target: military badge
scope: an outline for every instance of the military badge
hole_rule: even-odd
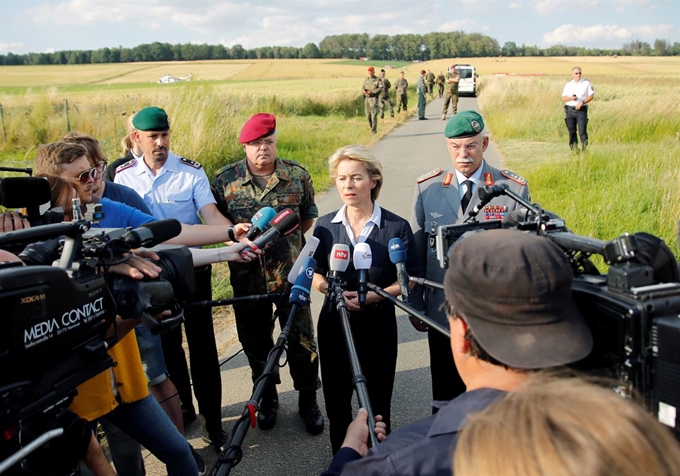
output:
[[[474,131],[478,133],[481,132],[482,128],[482,127],[478,121],[474,120],[473,119],[470,123],[470,124],[474,130]]]
[[[526,179],[511,171],[506,169],[502,169],[504,170],[500,170],[500,173],[507,178],[521,185],[526,186],[528,182]]]
[[[199,163],[195,161],[186,158],[180,157],[180,163],[190,166],[196,169],[201,169],[202,165]]]
[[[493,174],[489,173],[485,173],[484,176],[484,182],[486,186],[492,186],[494,185]]]
[[[501,220],[507,215],[508,211],[508,207],[503,205],[488,205],[483,207],[484,215],[484,221],[491,220]]]
[[[438,213],[439,212],[430,212],[430,215],[435,219],[437,219],[443,217],[443,215]]]
[[[121,165],[116,168],[116,173],[122,172],[122,171],[127,169],[136,165],[137,161],[137,159],[133,159]]]
[[[442,185],[443,187],[447,187],[449,186],[451,182],[453,177],[453,173],[447,173],[443,182],[442,181]]]
[[[429,179],[437,176],[442,172],[442,168],[437,168],[429,172],[418,177],[416,180],[417,183],[421,183]]]

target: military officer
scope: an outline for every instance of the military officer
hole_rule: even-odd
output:
[[[444,89],[444,87],[446,79],[444,75],[440,69],[439,75],[438,73],[436,80],[436,83],[438,87],[438,97],[441,98],[443,97]]]
[[[425,80],[426,71],[421,69],[420,76],[417,81],[416,88],[417,95],[418,99],[418,110],[419,120],[428,120],[425,116],[425,112],[427,103],[426,96],[427,90],[427,86]]]
[[[395,87],[397,108],[397,112],[402,112],[402,105],[405,112],[407,109],[408,98],[407,96],[408,82],[404,76],[404,71],[400,71],[399,76],[395,83]]]
[[[453,165],[446,170],[438,168],[418,178],[415,190],[411,222],[418,254],[425,266],[425,278],[442,284],[446,270],[441,268],[437,258],[435,237],[439,226],[460,223],[465,219],[467,212],[480,202],[476,190],[483,185],[507,184],[510,190],[529,200],[527,181],[513,172],[496,169],[485,162],[483,155],[489,144],[489,139],[485,130],[482,116],[474,111],[461,111],[450,119],[445,128],[445,142]],[[433,401],[449,401],[466,390],[459,376],[452,358],[449,339],[435,331],[429,331],[428,336],[431,366]],[[445,300],[444,291],[425,287],[423,294],[426,315],[445,326],[447,322],[442,306]],[[517,208],[518,203],[504,195],[491,200],[477,219],[499,219]],[[422,331],[427,330],[420,322],[412,320],[413,326]]]
[[[208,225],[233,225],[217,209],[206,173],[198,162],[170,153],[170,128],[167,114],[162,108],[148,107],[139,111],[133,119],[135,141],[139,143],[143,153],[143,158],[130,160],[117,168],[114,181],[130,187],[138,192],[149,208],[152,215],[160,219],[173,218],[185,224],[200,224],[202,218]],[[184,322],[189,352],[194,392],[205,424],[206,437],[218,452],[227,440],[227,436],[222,428],[221,401],[221,380],[211,308],[187,308],[188,315]],[[185,354],[182,347],[181,325],[162,335],[163,351],[170,376],[179,393],[184,417],[187,422],[196,418]],[[211,265],[195,268],[196,286],[195,301],[211,300]],[[231,227],[224,241],[235,241],[237,232],[246,229],[241,224],[239,228]]]
[[[393,107],[391,101],[389,90],[391,88],[391,84],[389,80],[385,77],[385,70],[381,68],[380,75],[380,80],[382,81],[383,87],[380,92],[379,96],[380,104],[381,119],[384,119],[385,108],[389,106],[390,117],[394,117],[394,112]]]
[[[425,78],[426,83],[427,87],[427,93],[431,96],[429,97],[433,98],[435,79],[435,75],[432,71],[428,69]]]
[[[244,125],[239,137],[246,157],[240,161],[222,168],[215,177],[212,188],[219,210],[236,223],[248,222],[256,211],[268,205],[278,212],[289,207],[300,216],[301,228],[283,238],[271,242],[264,255],[245,266],[230,265],[230,277],[235,297],[273,293],[285,293],[287,275],[305,243],[303,234],[309,230],[318,214],[311,177],[304,167],[296,162],[277,157],[276,119],[272,114],[260,113],[251,117]],[[288,358],[295,389],[299,391],[299,412],[309,433],[318,434],[323,431],[324,421],[317,404],[316,391],[320,388],[318,356],[311,313],[308,306],[297,311],[288,343]],[[258,302],[233,304],[238,335],[251,368],[253,381],[260,377],[267,361],[267,357],[274,344],[272,336],[274,325],[271,302]],[[275,382],[265,389],[258,415],[258,425],[266,431],[274,426],[279,405],[276,386],[280,381],[278,374]],[[283,329],[291,308],[286,297],[285,301],[276,304],[280,324]]]
[[[458,91],[460,78],[460,74],[455,69],[453,64],[445,77],[445,93],[444,102],[441,120],[446,120],[446,116],[448,111],[449,103],[451,104],[452,111],[452,115],[457,114],[458,97],[459,99]]]
[[[369,76],[364,81],[362,90],[364,95],[365,113],[373,134],[377,133],[377,122],[379,110],[379,95],[383,88],[381,79],[375,76],[375,68],[371,66],[368,69]]]

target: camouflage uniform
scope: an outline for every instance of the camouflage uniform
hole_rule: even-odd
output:
[[[433,92],[435,80],[435,76],[429,69],[425,77],[425,81],[427,86],[427,93],[431,95],[432,98],[433,96]]]
[[[444,75],[440,72],[436,79],[436,83],[438,86],[439,99],[443,97],[445,82],[446,79]]]
[[[379,94],[380,105],[381,115],[381,119],[384,118],[385,108],[389,106],[390,113],[390,117],[394,117],[394,110],[391,101],[389,90],[391,88],[391,84],[389,80],[385,78],[382,78],[383,87]]]
[[[458,97],[458,91],[460,76],[457,72],[453,71],[455,72],[447,73],[446,78],[447,81],[450,79],[454,81],[450,83],[448,82],[446,84],[446,93],[444,98],[444,102],[442,114],[442,119],[445,119],[450,101],[453,115],[457,114]]]
[[[301,220],[318,217],[318,210],[314,200],[314,191],[311,177],[304,167],[294,161],[277,158],[275,170],[264,190],[258,188],[247,166],[247,158],[218,170],[211,187],[219,210],[234,223],[250,222],[253,214],[263,207],[269,206],[278,211],[289,208],[298,214]],[[304,245],[304,236],[299,229],[286,237],[272,241],[260,259],[247,263],[229,262],[231,284],[235,297],[271,293],[285,293],[284,300],[276,303],[280,326],[284,327],[290,312],[287,293],[287,275]],[[238,336],[251,367],[253,382],[261,375],[274,342],[272,337],[274,325],[271,302],[234,303]],[[318,372],[318,357],[310,308],[298,309],[288,341],[288,357],[295,390],[315,390],[321,387]],[[276,383],[281,383],[277,374]]]
[[[365,113],[372,131],[373,133],[377,133],[377,123],[379,108],[378,103],[379,99],[378,97],[382,89],[382,82],[378,76],[371,77],[369,76],[364,80],[363,87],[363,92],[365,100]]]
[[[403,104],[403,110],[406,111],[408,99],[407,95],[408,81],[404,78],[400,78],[396,80],[395,85],[397,108],[397,112],[401,112]]]

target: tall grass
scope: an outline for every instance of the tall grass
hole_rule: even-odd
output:
[[[642,80],[609,76],[590,78],[597,92],[588,113],[590,144],[584,154],[570,153],[560,96],[566,79],[547,77],[502,77],[484,78],[483,91],[479,100],[493,139],[503,155],[505,165],[529,179],[532,199],[564,218],[571,230],[579,234],[607,240],[625,232],[644,231],[663,237],[678,257],[677,228],[680,217],[680,93],[677,87],[680,76],[647,77]]]

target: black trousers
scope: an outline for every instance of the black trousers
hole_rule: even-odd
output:
[[[450,339],[434,330],[428,330],[428,341],[430,353],[430,361],[431,371],[433,400],[448,401],[465,392],[466,388],[456,368],[453,358]]]
[[[397,329],[395,311],[392,306],[370,308],[362,312],[350,313],[350,325],[363,374],[366,378],[369,396],[374,414],[382,416],[389,433],[390,427],[390,412],[397,358]],[[318,336],[322,381],[322,385],[329,425],[330,437],[333,453],[337,452],[342,445],[346,431],[353,418],[352,411],[353,377],[339,315],[335,309],[329,312],[326,302],[318,320]]]
[[[584,106],[577,110],[573,107],[569,106],[564,106],[566,116],[565,118],[565,122],[569,135],[569,146],[572,148],[578,144],[577,139],[577,128],[578,130],[578,134],[580,138],[582,148],[586,147],[588,143],[588,138],[587,129],[588,119],[587,114],[588,106]]]
[[[205,418],[208,431],[212,433],[221,428],[221,410],[222,388],[217,348],[212,319],[212,308],[187,308],[185,310],[185,320],[184,324],[188,347],[191,367],[191,376],[200,414]],[[193,410],[193,403],[187,363],[183,348],[181,326],[162,335],[163,352],[170,377],[178,390],[183,410]],[[211,277],[211,265],[195,268],[196,290],[193,301],[212,300]]]

